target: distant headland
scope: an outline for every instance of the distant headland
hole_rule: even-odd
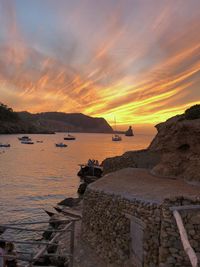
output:
[[[51,134],[57,132],[74,132],[97,133],[113,133],[113,129],[104,118],[95,118],[79,113],[72,113],[52,112],[48,112],[33,114],[25,111],[23,112],[14,112],[13,109],[1,103],[0,104],[0,134],[19,134],[23,133],[32,134]]]

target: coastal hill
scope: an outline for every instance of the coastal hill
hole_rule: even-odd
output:
[[[128,167],[139,168],[146,168],[151,170],[151,172],[162,177],[168,177],[184,179],[183,180],[200,182],[200,109],[200,105],[196,105],[186,110],[184,114],[175,116],[160,124],[156,125],[156,128],[158,132],[150,145],[147,149],[138,151],[130,151],[125,153],[121,156],[118,156],[113,158],[109,158],[103,161],[104,173],[107,173]]]
[[[46,112],[42,113],[32,114],[28,112],[15,112],[10,108],[3,104],[0,104],[0,134],[28,133],[42,133],[65,132],[69,131],[72,132],[76,132],[99,133],[112,133],[113,131],[112,127],[108,124],[106,120],[102,118],[93,118],[80,113],[72,113],[50,112]]]

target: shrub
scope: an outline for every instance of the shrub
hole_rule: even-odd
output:
[[[3,121],[17,121],[19,119],[17,113],[13,112],[13,110],[5,105],[1,103],[0,104],[0,120]]]
[[[185,111],[185,118],[189,120],[192,120],[200,118],[200,104],[197,104],[191,107]]]

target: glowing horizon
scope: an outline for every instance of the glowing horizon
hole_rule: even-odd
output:
[[[122,129],[128,125],[139,125],[156,124],[184,111],[191,106],[200,102],[200,37],[198,33],[200,25],[200,2],[196,0],[159,1],[149,0],[117,0],[99,1],[85,0],[65,1],[45,0],[41,1],[9,0],[2,0],[0,4],[0,22],[3,26],[0,31],[0,101],[19,111],[26,110],[33,113],[49,111],[80,112],[90,116],[103,117],[113,126],[114,117],[118,118],[117,123]]]

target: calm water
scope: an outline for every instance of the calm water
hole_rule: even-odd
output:
[[[112,135],[106,134],[75,134],[77,139],[74,141],[64,141],[69,146],[66,148],[55,148],[55,142],[63,142],[64,133],[59,133],[54,135],[30,135],[33,141],[39,140],[43,140],[45,143],[36,143],[33,145],[22,145],[18,139],[19,135],[0,135],[0,142],[10,142],[11,148],[0,148],[0,223],[14,222],[19,221],[29,221],[48,218],[43,209],[50,209],[61,200],[67,197],[75,197],[80,180],[76,175],[79,169],[78,164],[86,162],[90,158],[94,158],[101,161],[107,157],[119,155],[130,150],[136,150],[144,148],[151,142],[153,136],[141,135],[137,135],[131,138],[123,136],[122,142],[111,142]]]

